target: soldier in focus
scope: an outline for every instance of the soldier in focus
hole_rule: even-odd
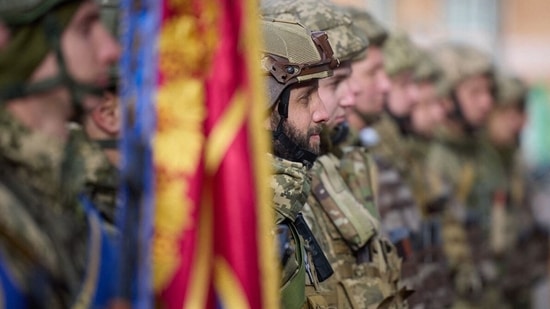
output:
[[[280,247],[280,258],[282,266],[281,303],[282,308],[303,308],[323,301],[323,296],[319,288],[319,281],[332,274],[332,269],[317,269],[319,259],[326,259],[319,247],[313,247],[310,232],[301,215],[310,187],[310,182],[307,172],[316,159],[320,149],[320,133],[323,125],[328,119],[328,114],[318,94],[318,80],[332,75],[332,71],[338,64],[325,32],[310,32],[298,23],[272,20],[263,22],[263,34],[265,42],[262,58],[262,66],[269,92],[268,103],[269,118],[266,124],[273,136],[273,152],[269,156],[274,172],[271,179],[271,186],[273,190],[273,203],[276,213],[277,235]],[[306,304],[306,286],[308,291],[308,296]],[[304,237],[311,241],[305,242]]]
[[[327,123],[323,149],[327,152],[319,158],[311,171],[312,189],[304,210],[315,236],[321,244],[335,270],[335,275],[320,286],[330,292],[326,306],[340,308],[375,308],[380,305],[394,308],[404,306],[405,290],[399,288],[400,260],[394,247],[380,235],[378,210],[374,202],[374,162],[362,149],[355,152],[341,148],[341,143],[347,139],[348,127],[344,116],[345,112],[354,107],[352,101],[359,90],[359,84],[351,81],[352,72],[344,74],[346,69],[353,66],[354,61],[364,60],[367,43],[357,44],[366,37],[362,31],[354,26],[349,15],[328,2],[308,1],[297,3],[286,1],[273,1],[270,6],[263,6],[263,13],[278,14],[277,19],[291,14],[307,26],[326,30],[330,38],[335,38],[335,53],[342,63],[343,69],[337,69],[334,76],[320,82],[319,93],[329,111],[333,111]],[[364,259],[359,260],[358,254],[362,250]]]
[[[120,52],[117,44],[100,22],[98,6],[92,1],[50,0],[7,1],[0,8],[0,36],[8,39],[0,45],[0,99],[2,103],[0,110],[0,165],[3,172],[0,181],[0,294],[6,308],[30,308],[105,307],[113,294],[108,268],[114,266],[108,259],[110,241],[93,206],[87,199],[78,199],[75,192],[62,187],[64,177],[68,175],[67,167],[71,165],[71,152],[67,144],[68,135],[67,120],[80,117],[82,111],[98,106],[106,83],[109,67],[117,61]],[[99,261],[100,265],[92,265],[89,261]]]

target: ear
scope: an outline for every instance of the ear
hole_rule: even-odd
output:
[[[114,137],[118,137],[120,130],[121,125],[120,116],[120,111],[117,98],[114,94],[108,93],[104,95],[104,100],[101,105],[94,109],[91,114],[91,117],[96,126],[109,135]]]

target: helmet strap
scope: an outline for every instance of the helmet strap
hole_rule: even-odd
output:
[[[290,100],[290,87],[286,87],[282,92],[280,101],[278,107],[278,112],[280,116],[279,122],[276,129],[272,134],[274,141],[277,141],[287,149],[289,154],[290,154],[288,158],[283,158],[290,161],[297,162],[304,164],[308,169],[312,167],[317,155],[299,146],[284,133],[284,123],[288,118],[288,111]]]
[[[65,86],[68,90],[70,94],[72,104],[75,109],[75,114],[77,117],[82,114],[83,110],[82,101],[85,95],[89,94],[96,96],[102,96],[105,89],[94,85],[77,82],[69,73],[66,64],[61,48],[61,41],[62,29],[52,13],[45,15],[42,22],[43,28],[51,49],[54,51],[60,72],[55,77],[46,78],[36,82],[30,83],[23,83],[12,87],[6,90],[2,97],[3,102],[13,99],[40,93],[53,89],[60,86]]]
[[[119,139],[98,139],[94,141],[103,149],[106,150],[114,150],[118,149],[119,141]]]

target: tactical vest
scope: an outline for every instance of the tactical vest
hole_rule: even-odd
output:
[[[320,286],[337,291],[336,299],[330,301],[339,308],[388,308],[400,308],[405,306],[404,299],[409,295],[409,291],[398,287],[400,275],[401,261],[394,246],[379,236],[379,220],[374,201],[371,165],[363,163],[361,174],[355,174],[359,179],[352,179],[355,185],[361,183],[361,187],[350,188],[340,173],[341,161],[333,155],[329,154],[319,158],[311,172],[312,178],[312,190],[304,211],[315,235],[328,257],[335,272],[335,276]],[[357,193],[357,197],[352,192]]]

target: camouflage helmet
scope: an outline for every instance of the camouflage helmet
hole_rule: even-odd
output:
[[[440,94],[448,94],[460,84],[461,82],[470,77],[482,74],[493,74],[494,67],[491,59],[488,55],[473,47],[458,43],[447,43],[437,47],[434,51],[434,55],[437,62],[443,70],[442,80],[438,86]]]
[[[101,19],[103,23],[107,29],[115,38],[118,37],[119,11],[118,13],[119,5],[120,0],[95,0],[100,5],[101,9]]]
[[[383,47],[383,54],[384,68],[389,77],[392,77],[402,72],[414,70],[418,59],[419,50],[405,33],[396,33],[391,35],[386,41]]]
[[[352,60],[363,55],[368,45],[368,41],[358,28],[353,23],[350,15],[341,8],[326,0],[303,0],[299,1],[291,0],[262,0],[261,10],[264,18],[272,18],[282,20],[296,21],[302,24],[307,28],[314,31],[326,31],[334,51],[335,57],[342,61]]]
[[[379,47],[383,46],[388,36],[387,30],[383,27],[381,23],[365,10],[357,7],[350,6],[345,8],[345,11],[349,13],[353,21],[361,31],[362,33],[366,34],[370,45]]]
[[[10,29],[10,38],[7,43],[0,51],[0,100],[8,100],[47,90],[61,83],[62,79],[35,82],[31,84],[28,79],[49,52],[54,51],[59,55],[60,46],[59,39],[62,33],[67,26],[83,0],[20,0],[14,1],[2,0],[0,4],[0,22]],[[65,68],[62,57],[58,59],[62,72]]]
[[[337,67],[338,63],[334,56],[326,34],[323,32],[310,32],[300,24],[293,22],[274,20],[263,20],[262,23],[264,43],[261,62],[261,66],[267,75],[267,81],[269,92],[269,108],[273,107],[284,90],[291,85],[297,83],[331,76],[333,68]]]
[[[31,23],[43,16],[58,5],[67,2],[80,2],[82,1],[74,0],[17,0],[13,1],[0,1],[0,21],[9,26],[13,27]]]
[[[499,74],[496,79],[496,105],[502,107],[517,107],[522,107],[525,101],[527,95],[528,89],[526,84],[521,80],[517,77],[509,75]]]
[[[101,19],[104,25],[114,38],[118,38],[119,22],[119,0],[96,0],[99,4],[101,8]],[[118,83],[119,77],[118,65],[114,65],[110,68],[109,77],[109,87],[115,89]]]
[[[427,50],[419,49],[418,52],[417,62],[414,71],[414,75],[413,77],[416,82],[437,82],[441,78],[442,74],[442,70],[438,63],[434,60],[431,52]]]

